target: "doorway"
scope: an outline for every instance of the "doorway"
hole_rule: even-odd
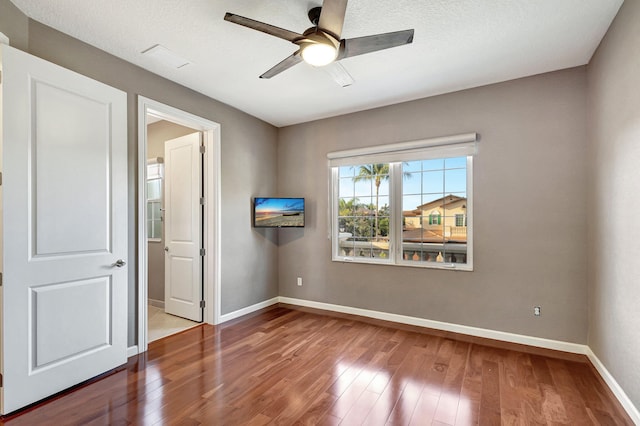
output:
[[[204,152],[202,159],[202,198],[201,202],[202,222],[201,238],[202,248],[202,300],[204,304],[202,319],[204,323],[215,324],[219,322],[220,291],[219,248],[219,220],[220,128],[219,124],[140,96],[138,102],[138,266],[138,353],[146,351],[148,342],[164,336],[169,331],[178,331],[194,324],[177,317],[164,317],[164,266],[159,264],[158,259],[163,260],[169,245],[165,243],[162,233],[162,202],[151,193],[163,188],[164,141],[196,133],[200,135]],[[166,331],[155,330],[152,322],[158,321],[166,323],[159,326]]]

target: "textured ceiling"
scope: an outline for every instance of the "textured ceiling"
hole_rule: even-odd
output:
[[[310,27],[307,10],[322,3],[318,0],[188,0],[11,0],[28,16],[132,63],[253,115],[277,126],[283,126],[396,103],[580,65],[588,62],[624,0],[349,0],[342,35],[347,38],[415,28],[414,44],[342,60],[341,64],[355,79],[355,84],[344,88],[335,83],[325,70],[302,63],[269,80],[259,79],[259,75],[295,51],[296,46],[277,38],[224,21],[224,12],[231,12],[298,32]],[[172,69],[143,56],[141,52],[159,43],[192,63],[182,68]]]

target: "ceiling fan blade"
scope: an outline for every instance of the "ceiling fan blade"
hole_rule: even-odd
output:
[[[399,46],[412,43],[413,39],[414,29],[406,30],[374,35],[342,40],[338,56],[338,60]]]
[[[294,43],[305,38],[302,34],[297,33],[255,20],[231,13],[226,13],[224,19],[225,20],[240,25],[277,37]]]
[[[260,74],[260,78],[264,79],[268,79],[288,69],[302,61],[302,58],[300,54],[300,50],[296,51],[296,52],[279,63],[261,75]]]
[[[336,83],[343,87],[347,87],[354,83],[354,79],[353,78],[340,62],[334,62],[324,67],[323,67]]]
[[[321,11],[318,23],[318,27],[324,31],[328,32],[338,40],[340,40],[346,11],[347,0],[324,0]]]

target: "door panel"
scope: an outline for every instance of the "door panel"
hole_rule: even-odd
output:
[[[201,228],[201,155],[199,151],[202,135],[198,132],[165,142],[165,242],[166,246],[165,267],[165,312],[196,321],[202,321],[202,309],[199,304],[202,299],[202,280],[200,248],[202,247]]]
[[[30,334],[36,337],[33,352],[35,357],[32,361],[32,372],[48,367],[55,363],[62,363],[73,357],[81,356],[91,351],[107,347],[111,342],[110,326],[111,322],[111,280],[107,277],[81,280],[64,283],[47,285],[31,289],[31,307],[33,313],[30,326]]]
[[[108,154],[110,141],[109,124],[109,105],[33,79],[31,101],[35,119],[32,123],[34,130],[31,140],[31,155],[29,159],[29,167],[32,172],[32,208],[35,213],[34,234],[35,240],[34,255],[55,255],[93,251],[109,252],[110,244],[108,232],[96,232],[110,228],[109,199],[110,158]],[[79,158],[73,167],[69,167],[68,159]]]
[[[7,46],[0,46],[2,65],[2,242],[1,347],[3,385],[0,396],[0,413],[6,414],[126,363],[127,327],[127,266],[116,267],[116,259],[127,260],[127,170],[126,97],[125,93]]]

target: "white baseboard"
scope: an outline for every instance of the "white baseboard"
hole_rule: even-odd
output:
[[[148,303],[149,305],[162,309],[166,308],[165,307],[165,302],[160,300],[152,299],[148,299]]]
[[[279,296],[271,299],[234,311],[220,316],[220,319],[219,323],[223,323],[248,314],[275,304],[279,303]]]
[[[587,348],[587,356],[616,397],[636,425],[640,425],[640,412],[625,392],[604,365],[590,348]]]
[[[370,310],[326,303],[286,297],[280,297],[280,302],[295,305],[367,317],[393,322],[424,327],[479,337],[539,347],[573,353],[586,355],[588,347],[586,345],[516,334],[437,321],[414,317]]]
[[[137,355],[139,353],[138,351],[138,347],[139,346],[135,345],[127,348],[127,358]]]

